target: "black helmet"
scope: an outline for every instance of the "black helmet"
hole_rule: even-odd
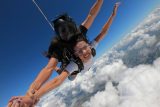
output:
[[[55,30],[55,31],[59,37],[63,40],[67,41],[71,39],[70,38],[76,34],[78,30],[77,29],[76,23],[75,23],[71,17],[66,14],[61,14],[63,15],[58,15],[60,16],[56,17],[56,19],[52,21],[52,24]]]

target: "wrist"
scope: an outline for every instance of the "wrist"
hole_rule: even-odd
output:
[[[26,94],[26,96],[30,96],[29,97],[34,95],[37,91],[38,90],[33,89],[29,89]]]
[[[35,105],[39,100],[39,96],[38,98],[37,94],[35,94],[31,97],[33,100],[33,104]]]
[[[26,94],[27,96],[31,96],[35,94],[38,90],[37,89],[37,84],[36,86],[35,82],[33,82]]]
[[[29,96],[32,100],[32,105],[35,105],[39,100],[39,99],[35,93],[34,95],[30,96]]]

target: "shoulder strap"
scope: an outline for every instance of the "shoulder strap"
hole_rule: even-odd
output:
[[[93,47],[91,50],[93,57],[95,57],[96,53],[96,51]]]

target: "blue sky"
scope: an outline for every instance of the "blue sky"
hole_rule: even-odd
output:
[[[48,46],[54,34],[53,30],[50,27],[39,11],[37,9],[31,0],[16,0],[12,1],[8,0],[1,0],[0,3],[0,51],[1,49],[0,56],[0,80],[1,84],[0,89],[1,89],[0,94],[0,106],[4,107],[11,96],[24,95],[29,86],[36,76],[40,71],[47,63],[48,59],[43,56],[42,52],[48,49]],[[160,0],[104,0],[104,3],[100,11],[91,28],[89,29],[88,34],[89,39],[93,39],[100,31],[102,27],[107,20],[111,13],[115,2],[121,1],[122,3],[119,9],[116,17],[107,35],[103,41],[99,45],[97,52],[97,57],[101,55],[109,49],[115,44],[119,41],[147,16],[147,15],[157,7],[160,6]],[[39,4],[50,20],[54,18],[58,14],[66,12],[73,17],[77,24],[81,24],[86,17],[91,7],[96,0],[47,0],[49,1],[43,0],[38,0]],[[52,78],[58,74],[54,73],[52,76]]]

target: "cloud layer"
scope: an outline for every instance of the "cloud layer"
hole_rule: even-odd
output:
[[[66,81],[57,89],[50,92],[41,98],[40,102],[38,103],[36,107],[137,107],[159,107],[160,103],[160,70],[160,12],[160,8],[157,8],[141,23],[130,33],[126,35],[124,39],[101,57],[95,62],[92,68],[88,71],[84,73],[79,74],[74,81]]]

